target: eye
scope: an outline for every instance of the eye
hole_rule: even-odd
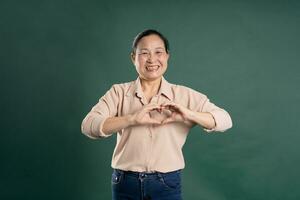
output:
[[[148,55],[148,52],[141,52],[138,54],[143,55]]]

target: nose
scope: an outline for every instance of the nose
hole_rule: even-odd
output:
[[[155,55],[151,53],[150,52],[147,60],[147,62],[151,63],[154,62],[155,58]]]

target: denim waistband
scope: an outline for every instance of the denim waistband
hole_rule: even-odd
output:
[[[121,174],[129,175],[139,177],[146,175],[147,176],[154,176],[169,175],[176,173],[180,173],[181,171],[181,169],[169,172],[140,172],[130,171],[126,171],[118,169],[114,169],[114,171],[119,172]]]

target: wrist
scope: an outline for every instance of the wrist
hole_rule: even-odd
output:
[[[135,124],[135,122],[134,115],[127,115],[126,119],[127,117],[128,126],[136,125]]]
[[[197,112],[190,110],[189,109],[187,116],[187,120],[195,123],[197,120],[196,121],[197,117]]]

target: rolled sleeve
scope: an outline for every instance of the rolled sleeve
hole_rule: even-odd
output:
[[[91,110],[86,116],[83,120],[81,126],[81,132],[90,138],[94,139],[101,138],[109,137],[112,133],[108,134],[104,133],[103,130],[103,126],[106,119],[117,115],[117,110],[119,100],[116,86],[113,86],[110,90],[106,92],[106,94],[99,99],[99,101]]]
[[[204,104],[201,112],[206,112],[210,113],[213,117],[215,121],[216,126],[212,129],[203,129],[207,132],[211,132],[215,131],[219,132],[223,132],[232,127],[232,121],[230,116],[228,112],[212,103],[207,99]]]

